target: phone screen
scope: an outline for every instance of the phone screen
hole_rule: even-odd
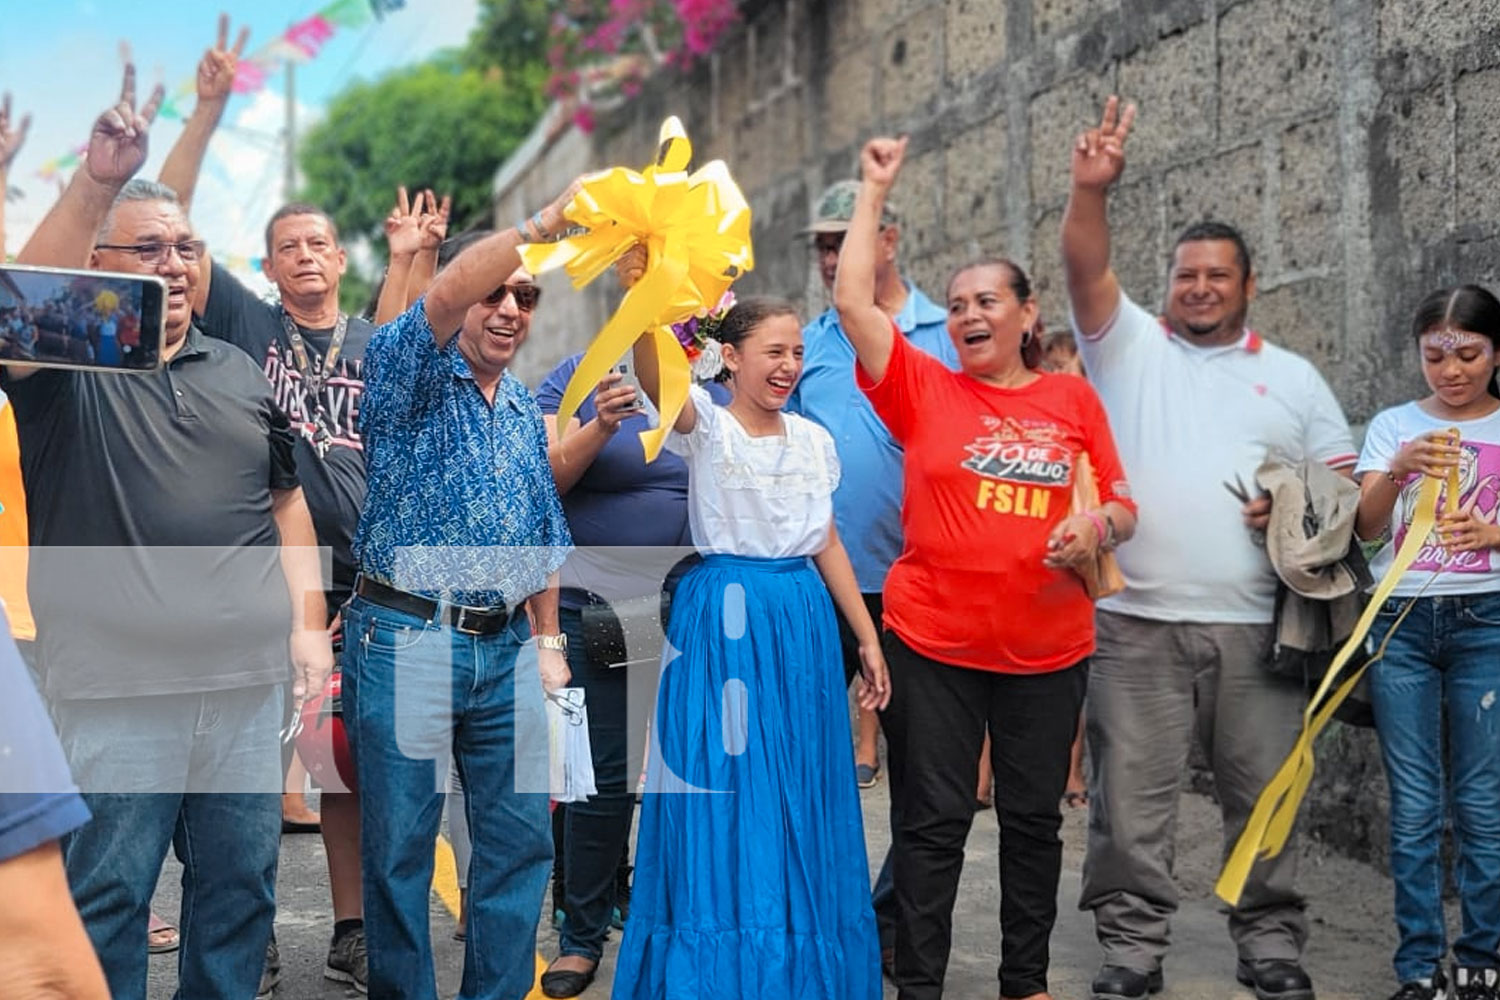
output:
[[[17,362],[44,367],[133,372],[153,371],[162,364],[165,286],[159,277],[84,270],[65,270],[7,265],[0,267],[0,363]]]

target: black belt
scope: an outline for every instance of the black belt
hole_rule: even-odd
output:
[[[440,621],[465,634],[486,635],[500,631],[510,622],[511,610],[505,606],[478,608],[450,604],[400,590],[362,575],[357,579],[354,590],[357,595],[375,604],[431,621]]]

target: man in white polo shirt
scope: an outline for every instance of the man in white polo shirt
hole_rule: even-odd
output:
[[[1253,531],[1266,523],[1268,498],[1242,506],[1223,487],[1237,478],[1248,484],[1267,454],[1321,460],[1347,474],[1356,457],[1346,420],[1326,383],[1309,361],[1267,342],[1244,324],[1256,282],[1241,234],[1221,222],[1196,223],[1183,232],[1174,247],[1163,316],[1153,316],[1123,293],[1111,265],[1106,193],[1124,169],[1123,145],[1135,111],[1110,98],[1101,125],[1080,135],[1072,154],[1072,190],[1062,230],[1063,256],[1075,330],[1087,370],[1105,405],[1141,512],[1136,535],[1118,554],[1128,587],[1098,604],[1098,652],[1092,662],[1088,696],[1088,733],[1092,767],[1090,830],[1080,906],[1092,910],[1105,961],[1093,984],[1094,1000],[1138,1000],[1162,989],[1161,967],[1178,898],[1172,874],[1177,799],[1195,724],[1222,803],[1226,849],[1237,839],[1261,790],[1285,757],[1299,731],[1304,695],[1300,685],[1268,674],[1276,576]],[[1313,1000],[1312,983],[1300,964],[1307,933],[1303,900],[1295,889],[1296,845],[1292,842],[1278,858],[1255,866],[1239,907],[1229,912],[1229,931],[1238,951],[1237,979],[1263,1000]]]

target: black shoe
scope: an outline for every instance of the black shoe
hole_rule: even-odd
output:
[[[595,967],[586,972],[570,970],[550,970],[543,972],[540,981],[542,992],[549,998],[569,998],[576,997],[583,993],[595,979],[597,968],[597,962]]]
[[[1091,987],[1092,1000],[1144,1000],[1149,995],[1161,992],[1164,987],[1163,975],[1159,968],[1147,973],[1114,965],[1104,965],[1093,980]]]
[[[1315,995],[1310,978],[1300,965],[1293,961],[1281,960],[1247,961],[1242,959],[1237,963],[1236,978],[1241,985],[1252,987],[1258,1000],[1314,1000]]]
[[[1402,984],[1396,993],[1391,996],[1388,1000],[1449,1000],[1448,983],[1441,969],[1437,969],[1431,978],[1408,981]]]

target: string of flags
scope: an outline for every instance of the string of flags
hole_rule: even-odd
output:
[[[362,27],[372,19],[379,20],[405,6],[405,0],[332,0],[313,14],[291,26],[278,36],[239,60],[233,85],[234,94],[250,94],[262,89],[269,79],[289,63],[305,63],[314,58],[337,30]],[[180,120],[186,117],[180,103],[196,92],[195,76],[190,76],[167,95],[159,111],[160,118]],[[61,171],[78,166],[87,149],[86,143],[43,164],[36,172],[37,177],[50,182]]]
[[[263,258],[259,256],[249,257],[230,253],[222,256],[216,255],[215,259],[222,262],[229,270],[238,273],[254,272],[258,273],[262,270]]]

